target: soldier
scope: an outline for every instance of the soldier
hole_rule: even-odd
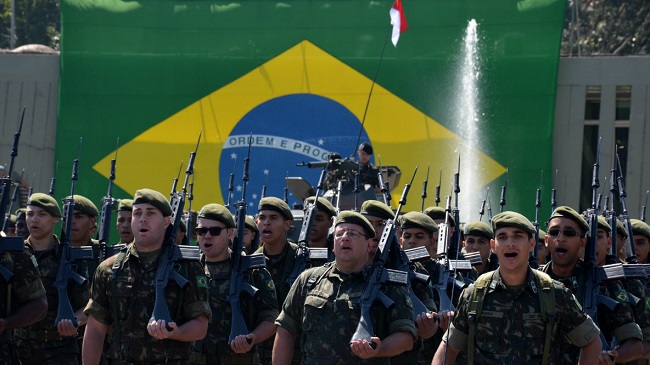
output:
[[[203,262],[205,273],[208,278],[209,301],[214,318],[208,328],[208,334],[203,340],[195,342],[195,347],[201,355],[198,364],[259,364],[260,360],[256,345],[272,337],[275,332],[274,322],[279,313],[274,284],[269,273],[265,268],[253,269],[246,275],[246,282],[259,290],[254,298],[243,294],[241,300],[242,313],[248,329],[252,330],[249,334],[237,336],[232,342],[228,342],[231,326],[232,310],[228,298],[230,287],[230,278],[232,267],[231,253],[229,246],[234,236],[235,221],[227,208],[218,204],[208,204],[199,211],[197,231],[199,245],[203,253]]]
[[[0,277],[0,302],[0,365],[6,365],[19,364],[15,350],[16,345],[13,341],[13,329],[28,326],[45,318],[47,311],[47,300],[46,295],[35,260],[29,251],[25,250],[21,252],[13,252],[7,251],[0,255],[0,265],[14,275],[8,282],[4,278]]]
[[[12,237],[17,236],[16,231],[16,220],[17,218],[15,214],[10,214],[7,221],[7,226],[5,234]]]
[[[382,233],[386,224],[386,220],[394,218],[394,213],[387,204],[374,200],[367,200],[361,205],[360,213],[372,224],[373,228],[377,232],[377,236],[381,236],[381,231]],[[369,258],[369,262],[373,262],[378,243],[378,237],[373,240]],[[435,250],[434,252],[433,257],[435,257]]]
[[[545,239],[546,233],[546,232],[540,229],[538,229],[538,255],[537,260],[539,267],[543,266],[548,262],[549,258],[549,251],[546,245]]]
[[[640,220],[636,219],[631,219],[630,222],[631,224],[634,241],[633,243],[636,250],[637,260],[638,258],[638,263],[650,263],[649,257],[650,247],[650,226],[644,222]]]
[[[373,189],[379,188],[378,174],[378,170],[374,168],[370,162],[370,158],[373,154],[373,149],[370,143],[366,142],[362,142],[359,146],[357,153],[358,157],[358,163],[359,167],[358,171],[359,175],[359,184],[367,184],[371,185]]]
[[[480,221],[474,221],[466,224],[464,228],[464,240],[463,242],[466,253],[479,252],[483,263],[474,266],[479,275],[486,272],[493,271],[498,268],[498,260],[496,254],[491,251],[490,240],[494,239],[492,228],[487,223]]]
[[[432,365],[453,364],[460,351],[467,351],[468,364],[558,364],[558,340],[565,337],[581,350],[578,364],[596,364],[601,348],[598,328],[583,311],[573,295],[559,282],[551,280],[548,275],[532,269],[528,265],[529,254],[536,243],[533,238],[534,226],[523,215],[513,212],[504,212],[493,216],[492,221],[495,238],[489,241],[500,262],[499,269],[484,274],[464,291],[453,322],[437,351]]]
[[[253,216],[247,215],[245,222],[244,234],[243,245],[245,249],[246,254],[251,254],[257,250],[259,245],[259,233],[257,225]]]
[[[99,363],[105,336],[111,325],[115,351],[119,354],[119,364],[145,364],[149,363],[188,364],[191,342],[205,338],[211,313],[207,297],[207,280],[199,262],[183,260],[178,262],[180,274],[190,281],[184,289],[171,279],[165,289],[167,302],[174,321],[167,323],[162,319],[149,323],[155,299],[155,287],[149,284],[155,280],[160,253],[165,251],[164,246],[173,243],[164,241],[172,212],[169,202],[161,193],[148,189],[141,189],[134,193],[132,227],[134,235],[134,241],[115,255],[101,263],[95,273],[92,289],[92,296],[85,309],[89,319],[84,338],[83,353],[83,363],[94,365]]]
[[[313,219],[312,229],[309,238],[308,247],[327,248],[331,251],[331,245],[328,239],[330,230],[333,224],[333,219],[336,215],[336,210],[332,204],[326,199],[319,196],[316,208],[316,213]],[[307,207],[314,202],[315,196],[305,198],[304,207]]]
[[[125,245],[133,242],[134,236],[131,228],[132,212],[133,199],[120,199],[117,212],[117,230],[120,237],[120,241],[116,244],[123,244]]]
[[[432,206],[425,209],[423,213],[427,214],[430,217],[439,225],[439,224],[447,222],[450,226],[449,235],[452,236],[455,228],[455,221],[452,215],[446,212],[445,208],[436,206]]]
[[[289,277],[293,269],[295,263],[298,246],[294,243],[288,241],[286,232],[292,227],[293,216],[287,203],[280,199],[275,197],[265,197],[260,200],[258,208],[257,223],[260,236],[261,247],[255,253],[264,253],[266,260],[266,268],[270,273],[275,285],[278,305],[284,302],[290,288]],[[273,341],[270,339],[263,344],[261,351],[262,363],[266,364],[270,364],[272,355]]]
[[[287,365],[291,363],[295,342],[300,343],[303,354],[301,363],[307,365],[342,364],[388,364],[391,357],[411,349],[416,331],[412,318],[412,306],[404,286],[386,285],[386,293],[396,304],[387,310],[379,302],[373,305],[372,315],[373,327],[379,336],[372,338],[373,346],[366,340],[359,339],[349,342],[359,322],[360,314],[359,299],[371,269],[367,264],[375,232],[368,220],[358,213],[345,211],[339,214],[335,223],[334,242],[335,261],[320,267],[310,269],[304,272],[293,285],[276,322],[278,328],[273,353],[273,365]]]
[[[646,298],[650,298],[650,294],[645,284],[638,278],[630,277],[621,278],[625,291],[635,297],[637,301],[629,300],[633,310],[634,319],[641,329],[643,336],[643,348],[650,352],[650,307],[646,307]],[[616,256],[608,254],[612,246],[611,227],[603,215],[598,216],[597,243],[597,263],[599,267],[608,264],[616,264],[621,262]],[[633,360],[629,365],[636,364]],[[617,241],[617,245],[623,242]],[[644,356],[650,356],[649,353]],[[643,270],[644,275],[646,270]]]
[[[84,276],[92,281],[93,273],[99,264],[98,259],[100,256],[100,250],[99,241],[91,238],[96,227],[96,223],[98,214],[98,210],[94,203],[84,196],[74,194],[74,212],[70,237],[70,246],[80,247],[83,246],[91,246],[93,250],[93,254],[96,260],[85,260],[81,265],[85,272]]]
[[[26,246],[35,257],[48,300],[48,312],[45,318],[27,327],[15,330],[15,336],[18,341],[17,347],[20,360],[23,364],[77,364],[80,351],[76,336],[79,328],[85,324],[86,318],[83,312],[83,308],[88,301],[89,295],[88,284],[79,285],[72,282],[68,284],[68,296],[78,322],[78,327],[74,326],[71,320],[67,319],[60,321],[57,328],[53,330],[58,308],[58,292],[54,285],[60,260],[59,240],[54,234],[54,228],[61,218],[61,212],[58,204],[54,198],[46,194],[40,193],[33,193],[27,203],[27,223],[30,235],[25,242]]]
[[[26,240],[29,235],[29,231],[27,227],[26,218],[26,208],[20,208],[15,212],[16,218],[16,235],[18,236],[22,236]]]
[[[561,206],[556,208],[549,219],[547,226],[546,244],[551,254],[551,260],[547,265],[540,269],[556,280],[561,282],[576,295],[579,302],[584,303],[582,286],[586,278],[582,269],[583,261],[581,257],[584,253],[584,248],[587,243],[586,233],[589,229],[589,225],[582,216],[573,209],[566,206]],[[609,342],[615,335],[619,346],[616,350],[604,351],[600,358],[603,363],[612,363],[608,354],[614,357],[617,362],[627,362],[638,358],[642,352],[642,335],[640,327],[634,322],[632,310],[624,298],[627,295],[615,295],[615,293],[625,293],[622,283],[617,280],[607,280],[600,287],[601,293],[620,302],[613,311],[604,306],[598,306],[597,322],[605,339]],[[563,355],[564,364],[575,364],[578,359],[578,354],[575,348],[564,341],[561,351]],[[603,343],[603,348],[607,348],[608,344]]]
[[[435,302],[433,290],[429,285],[417,281],[411,283],[414,292],[430,312],[418,314],[415,320],[418,337],[414,343],[413,349],[397,356],[391,360],[391,364],[430,364],[435,350],[433,346],[434,336],[438,331],[439,318],[437,314],[438,308]],[[407,212],[400,220],[402,231],[399,239],[402,249],[425,247],[428,251],[431,246],[435,246],[437,238],[437,226],[433,220],[425,214],[418,212]],[[417,263],[413,266],[415,272],[427,275],[431,274],[424,267],[425,264],[437,271],[437,261],[428,258],[423,264]]]

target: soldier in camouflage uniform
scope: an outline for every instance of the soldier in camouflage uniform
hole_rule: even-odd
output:
[[[120,241],[116,244],[122,244],[126,245],[132,242],[134,237],[131,227],[132,210],[133,200],[131,199],[121,199],[118,205],[116,226],[120,237]]]
[[[650,303],[647,301],[650,300],[650,294],[645,284],[645,279],[628,277],[624,277],[621,281],[626,292],[631,295],[628,299],[633,311],[634,319],[641,329],[643,336],[643,347],[650,350]],[[612,246],[611,227],[604,216],[598,216],[598,228],[597,233],[598,237],[597,244],[597,263],[599,267],[608,264],[616,264],[621,262],[616,256],[606,254],[611,250]],[[617,246],[625,242],[617,240]],[[627,364],[631,365],[636,364],[636,360]],[[631,296],[634,296],[638,301],[635,303]],[[650,356],[649,352],[646,356]]]
[[[373,149],[370,143],[366,142],[362,142],[359,146],[357,153],[358,157],[359,157],[358,161],[359,167],[358,171],[359,175],[359,184],[369,184],[374,189],[380,188],[378,178],[378,171],[370,162],[370,158],[373,154]]]
[[[415,319],[418,336],[412,350],[399,355],[391,359],[391,364],[430,364],[435,351],[433,346],[434,336],[438,331],[439,318],[437,314],[438,308],[434,300],[433,288],[426,283],[416,281],[411,283],[414,293],[431,313],[419,313]],[[424,247],[428,250],[431,245],[435,245],[437,229],[436,223],[424,213],[416,212],[407,212],[400,220],[401,230],[400,243],[403,250],[413,248]],[[429,277],[429,273],[420,262],[413,264],[414,271]],[[427,259],[426,263],[436,265],[435,260]]]
[[[5,252],[0,255],[0,265],[14,276],[8,282],[0,276],[0,324],[0,365],[12,365],[18,363],[13,336],[13,329],[28,326],[45,318],[47,311],[47,300],[46,295],[35,260],[29,251],[25,250],[21,252]]]
[[[246,254],[251,254],[255,252],[259,247],[259,231],[257,225],[253,216],[247,215],[245,221],[244,236],[243,245],[245,249]]]
[[[584,235],[589,229],[589,225],[582,216],[570,207],[560,206],[554,211],[549,219],[546,240],[547,246],[551,253],[551,262],[539,269],[562,283],[575,294],[579,302],[584,303],[584,290],[580,290],[586,279],[582,267],[584,262],[581,258],[587,240]],[[606,280],[600,287],[600,293],[619,302],[613,310],[601,305],[597,309],[597,318],[594,319],[600,328],[606,342],[611,342],[615,336],[620,347],[608,352],[604,351],[600,358],[603,363],[612,363],[610,356],[614,357],[617,363],[630,361],[639,358],[642,353],[642,333],[640,328],[634,321],[632,309],[627,301],[627,295],[622,283],[617,280]],[[578,359],[578,354],[575,348],[565,341],[560,349],[563,356],[563,364],[575,364]],[[609,343],[603,343],[603,349],[608,349]]]
[[[30,235],[25,242],[26,246],[36,259],[43,284],[47,294],[48,306],[48,313],[44,319],[29,326],[15,331],[15,336],[17,340],[19,357],[23,365],[32,364],[36,365],[53,364],[79,364],[80,349],[77,340],[78,327],[74,326],[70,320],[62,320],[56,329],[53,328],[57,315],[59,298],[57,290],[54,285],[60,260],[59,240],[53,233],[55,225],[61,218],[61,212],[57,202],[51,196],[41,193],[33,193],[27,203],[27,223]],[[88,284],[79,285],[71,281],[68,285],[68,296],[80,327],[86,323],[86,317],[83,313],[83,308],[88,301],[89,295]],[[84,275],[85,271],[78,274]]]
[[[15,212],[16,216],[16,235],[18,236],[22,236],[26,240],[29,235],[29,231],[27,227],[26,218],[26,208],[20,208]]]
[[[631,243],[634,244],[638,259],[638,263],[644,263],[642,264],[650,263],[650,226],[646,223],[640,220],[636,219],[631,219],[630,221],[632,229],[632,235],[634,240],[635,241]],[[625,231],[618,228],[617,231]]]
[[[134,195],[132,225],[134,241],[117,254],[102,262],[95,273],[92,289],[92,296],[85,309],[89,319],[84,338],[83,355],[84,364],[95,365],[99,363],[105,336],[111,325],[114,344],[121,364],[149,364],[153,363],[188,364],[192,342],[205,338],[211,313],[207,297],[207,280],[199,261],[178,261],[178,273],[190,281],[186,287],[181,289],[175,281],[170,280],[166,288],[167,305],[174,321],[167,323],[162,319],[149,323],[155,300],[155,289],[151,284],[155,279],[160,256],[166,244],[165,236],[172,212],[169,202],[161,193],[148,189],[140,189]]]
[[[482,264],[474,266],[479,275],[491,271],[498,269],[498,260],[495,254],[491,251],[490,240],[493,239],[493,235],[492,228],[487,223],[480,221],[475,221],[465,224],[464,229],[464,239],[463,243],[465,252],[470,253],[475,252],[479,252],[481,256]]]
[[[74,195],[74,212],[70,237],[70,246],[80,247],[85,246],[90,246],[93,250],[93,256],[97,259],[91,260],[84,260],[81,266],[87,273],[83,275],[91,281],[95,270],[99,264],[99,258],[101,257],[100,250],[99,241],[95,239],[91,238],[93,232],[93,228],[97,228],[97,217],[99,213],[95,204],[86,197],[79,195]]]
[[[289,365],[292,359],[294,344],[299,342],[303,354],[301,363],[307,365],[317,365],[336,364],[344,365],[365,364],[390,364],[389,358],[411,349],[416,332],[412,317],[412,306],[404,286],[387,284],[385,292],[396,304],[388,310],[378,303],[372,306],[371,315],[377,337],[373,337],[374,349],[367,340],[357,339],[350,343],[360,318],[360,298],[372,267],[367,265],[368,256],[375,233],[370,222],[361,215],[350,211],[343,211],[338,217],[335,224],[334,242],[335,262],[305,271],[293,285],[276,322],[278,328],[273,354],[273,365]]]
[[[274,322],[279,313],[274,284],[268,271],[264,268],[250,270],[245,277],[247,283],[258,289],[254,298],[246,294],[241,295],[241,309],[247,328],[251,330],[249,334],[237,336],[231,343],[228,342],[232,319],[231,304],[228,299],[232,266],[231,253],[229,246],[233,238],[236,225],[230,212],[224,206],[217,204],[208,204],[202,208],[198,215],[198,224],[197,228],[198,242],[203,254],[202,260],[208,280],[209,300],[213,315],[213,319],[208,328],[208,334],[204,339],[195,343],[195,349],[199,352],[194,363],[212,365],[259,364],[260,360],[256,345],[270,338],[275,332]]]
[[[482,275],[476,282],[464,290],[453,322],[436,353],[432,365],[453,364],[460,350],[468,352],[468,363],[479,364],[543,364],[543,358],[550,355],[549,364],[559,364],[558,351],[561,338],[566,338],[581,349],[579,364],[597,364],[601,347],[598,328],[583,311],[573,295],[561,283],[551,280],[547,275],[528,267],[528,258],[536,243],[533,237],[535,228],[523,215],[513,212],[503,212],[493,217],[492,222],[495,238],[490,242],[499,259],[500,267],[496,270]],[[555,321],[547,321],[552,314]],[[546,313],[545,304],[549,307]]]

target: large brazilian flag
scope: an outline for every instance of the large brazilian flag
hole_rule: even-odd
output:
[[[182,186],[189,157],[201,134],[194,172],[194,210],[207,203],[228,201],[229,174],[234,174],[233,201],[241,199],[243,167],[251,135],[250,172],[246,200],[254,213],[264,185],[268,196],[284,196],[284,178],[300,176],[315,186],[321,170],[298,167],[297,163],[325,161],[332,151],[346,157],[355,154],[358,141],[369,141],[374,146],[373,164],[399,167],[403,176],[393,192],[393,208],[416,167],[420,166],[405,210],[420,210],[422,185],[430,168],[426,206],[435,204],[435,185],[441,185],[442,203],[451,193],[460,158],[460,209],[463,220],[477,220],[480,203],[487,197],[493,212],[499,211],[500,191],[507,178],[506,208],[534,217],[535,195],[543,169],[543,199],[548,200],[551,183],[552,133],[559,48],[566,2],[554,0],[402,0],[408,26],[395,48],[390,41],[390,10],[394,0],[240,0],[236,2],[199,0],[63,0],[61,4],[62,24],[60,97],[56,157],[59,162],[57,195],[67,195],[70,184],[67,178],[83,137],[76,192],[97,201],[106,193],[111,161],[118,153],[114,197],[130,197],[138,188],[147,187],[167,193],[181,169],[178,189]],[[289,194],[290,204],[298,200]]]

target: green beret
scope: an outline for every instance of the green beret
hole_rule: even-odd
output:
[[[247,215],[245,221],[245,227],[257,232],[259,231],[257,225],[253,216]]]
[[[627,238],[629,236],[626,228],[621,221],[621,220],[616,219],[617,227],[617,234],[621,234],[623,238]]]
[[[531,234],[535,234],[535,228],[532,224],[527,218],[520,214],[516,212],[510,211],[506,211],[495,215],[492,219],[492,225],[494,233],[498,229],[508,227],[518,228],[523,230]]]
[[[434,220],[440,220],[438,219],[444,220],[446,211],[445,208],[436,206],[433,206],[429,207],[424,210],[424,214],[426,214]],[[448,214],[450,226],[455,227],[455,221],[452,215]]]
[[[560,217],[569,219],[577,223],[582,231],[584,233],[589,231],[589,226],[585,219],[576,211],[572,208],[567,206],[560,206],[555,209],[548,221],[550,222],[551,219]]]
[[[415,211],[407,213],[399,218],[402,229],[419,228],[431,233],[437,232],[438,228],[437,224],[427,215],[423,213]]]
[[[26,208],[20,208],[15,211],[16,219],[19,220],[26,220]]]
[[[538,229],[538,234],[539,240],[545,241],[544,240],[546,235],[546,232],[540,229]]]
[[[54,198],[47,194],[41,193],[33,193],[29,198],[27,202],[28,207],[30,205],[42,208],[51,215],[57,217],[61,217],[61,211],[58,204]]]
[[[119,202],[117,211],[132,211],[133,205],[133,200],[131,199],[121,199]]]
[[[15,227],[16,221],[17,218],[15,214],[11,214],[9,218],[9,219],[8,223],[9,227]]]
[[[331,217],[336,216],[336,210],[329,200],[326,199],[322,197],[319,197],[318,200],[317,207],[317,211],[321,211],[326,213]],[[304,207],[306,208],[309,204],[313,204],[314,200],[315,200],[315,196],[311,196],[311,197],[306,198],[304,202]]]
[[[365,215],[376,217],[382,219],[394,219],[395,215],[388,205],[382,202],[375,200],[365,200],[361,207],[360,214]]]
[[[640,220],[636,219],[631,219],[630,221],[632,228],[633,235],[640,235],[644,236],[650,240],[650,226],[644,222]]]
[[[600,229],[604,229],[607,233],[611,233],[612,229],[611,225],[607,222],[607,220],[604,216],[600,215],[598,217],[598,228]]]
[[[265,210],[269,210],[274,211],[279,213],[287,220],[293,220],[293,216],[288,204],[281,199],[274,197],[265,197],[260,200],[258,207],[258,211]]]
[[[171,216],[172,212],[171,207],[167,199],[164,195],[157,191],[150,189],[144,189],[136,190],[133,201],[133,205],[149,203],[161,211],[162,215],[166,217]]]
[[[342,211],[337,217],[335,221],[335,227],[341,223],[348,223],[357,225],[361,227],[365,232],[368,238],[373,238],[377,235],[372,225],[364,216],[359,213],[352,211]]]
[[[75,194],[73,197],[74,201],[74,211],[77,211],[90,217],[98,217],[98,210],[95,204],[87,198],[83,196]]]
[[[213,204],[208,204],[203,207],[198,214],[198,218],[202,218],[210,220],[218,221],[224,224],[228,228],[235,228],[236,226],[235,222],[232,215],[228,209],[224,206],[216,203],[211,203]]]
[[[488,239],[494,239],[494,234],[491,226],[484,222],[480,221],[470,222],[465,224],[464,231],[464,236],[469,236],[482,237]]]

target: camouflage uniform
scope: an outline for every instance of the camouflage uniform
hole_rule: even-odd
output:
[[[155,278],[161,250],[139,254],[132,242],[123,250],[125,254],[121,267],[114,276],[112,267],[114,263],[122,254],[115,255],[101,263],[95,273],[92,288],[92,296],[84,311],[86,315],[91,316],[101,323],[113,327],[112,336],[121,364],[140,363],[158,363],[187,364],[192,343],[169,340],[157,340],[148,334],[147,325],[154,307],[155,289],[151,284]],[[174,280],[170,280],[166,289],[167,304],[173,319],[179,326],[194,318],[204,315],[211,319],[211,313],[207,297],[207,281],[199,262],[181,261],[179,273],[191,283],[182,291]]]
[[[76,337],[64,337],[60,336],[54,325],[58,310],[58,293],[55,284],[60,259],[59,254],[59,243],[57,237],[53,235],[51,242],[52,248],[44,251],[33,251],[29,237],[25,242],[27,247],[34,255],[38,263],[38,267],[47,296],[48,306],[48,313],[44,319],[27,327],[15,330],[15,336],[18,341],[18,349],[19,357],[23,365],[30,364],[42,365],[47,364],[79,364],[80,350]],[[89,290],[87,282],[80,286],[70,280],[67,291],[73,311],[83,308],[89,300]],[[83,276],[86,272],[77,272]]]
[[[469,346],[473,347],[475,364],[539,364],[542,358],[546,333],[546,323],[542,317],[539,291],[542,287],[533,270],[529,268],[526,283],[522,286],[508,287],[502,281],[498,270],[484,275],[493,275],[483,300],[482,312],[476,323],[475,336],[475,345],[468,344],[469,325],[468,314],[470,295],[475,289],[473,284],[464,290],[452,325],[443,340],[456,349],[468,352]],[[599,329],[583,311],[571,292],[558,282],[554,280],[556,319],[551,339],[549,364],[562,364],[560,348],[564,341],[557,341],[562,338],[579,347],[587,345],[599,335]]]
[[[607,307],[600,305],[597,309],[597,322],[607,342],[610,343],[615,335],[619,344],[628,339],[642,339],[642,335],[640,327],[634,321],[633,311],[627,300],[627,294],[621,282],[617,280],[607,280],[604,284],[600,286],[600,294],[604,295],[618,301],[620,305],[617,305],[614,311],[610,311]],[[584,262],[580,259],[574,268],[573,275],[569,277],[559,277],[553,273],[551,268],[552,262],[539,269],[548,274],[554,279],[559,281],[563,284],[576,295],[578,301],[583,302],[582,293],[577,286],[584,281],[584,279],[581,268]],[[572,346],[564,339],[562,346],[563,362],[560,364],[576,364],[579,356],[579,349]],[[608,345],[604,343],[603,345],[604,349]]]
[[[196,351],[202,354],[200,364],[260,364],[260,359],[256,346],[247,354],[237,354],[232,351],[229,345],[228,340],[231,329],[232,310],[228,299],[232,261],[230,259],[220,262],[206,262],[203,267],[208,278],[209,301],[213,315],[213,319],[209,326],[206,338],[194,344]],[[245,281],[259,290],[254,298],[242,293],[241,308],[249,332],[258,326],[261,322],[266,321],[273,323],[279,314],[274,284],[268,271],[262,268],[252,270],[246,274]]]
[[[348,275],[339,271],[334,263],[329,263],[321,267],[310,269],[301,274],[292,287],[283,306],[283,310],[275,323],[294,335],[299,343],[303,354],[302,364],[309,365],[338,364],[342,365],[365,364],[390,364],[390,358],[378,358],[363,360],[353,354],[349,346],[349,342],[359,322],[360,314],[360,300],[365,284],[372,269],[368,265],[363,272]],[[375,332],[381,338],[397,332],[408,332],[416,338],[417,334],[412,318],[413,312],[411,303],[405,286],[388,285],[385,293],[396,303],[390,310],[386,310],[380,303],[375,303],[370,311]],[[310,278],[321,278],[310,283]]]
[[[0,318],[5,318],[26,303],[46,295],[36,264],[31,254],[26,250],[22,252],[6,252],[0,256],[0,264],[14,274],[10,286],[0,277]],[[12,330],[6,330],[0,334],[0,365],[9,365],[14,364],[12,351],[14,346],[12,335]],[[8,290],[11,290],[11,308],[7,308],[7,303],[9,296]]]
[[[378,170],[372,166],[373,165],[369,163],[365,165],[359,165],[359,184],[368,184],[374,187],[379,187],[378,174]]]

